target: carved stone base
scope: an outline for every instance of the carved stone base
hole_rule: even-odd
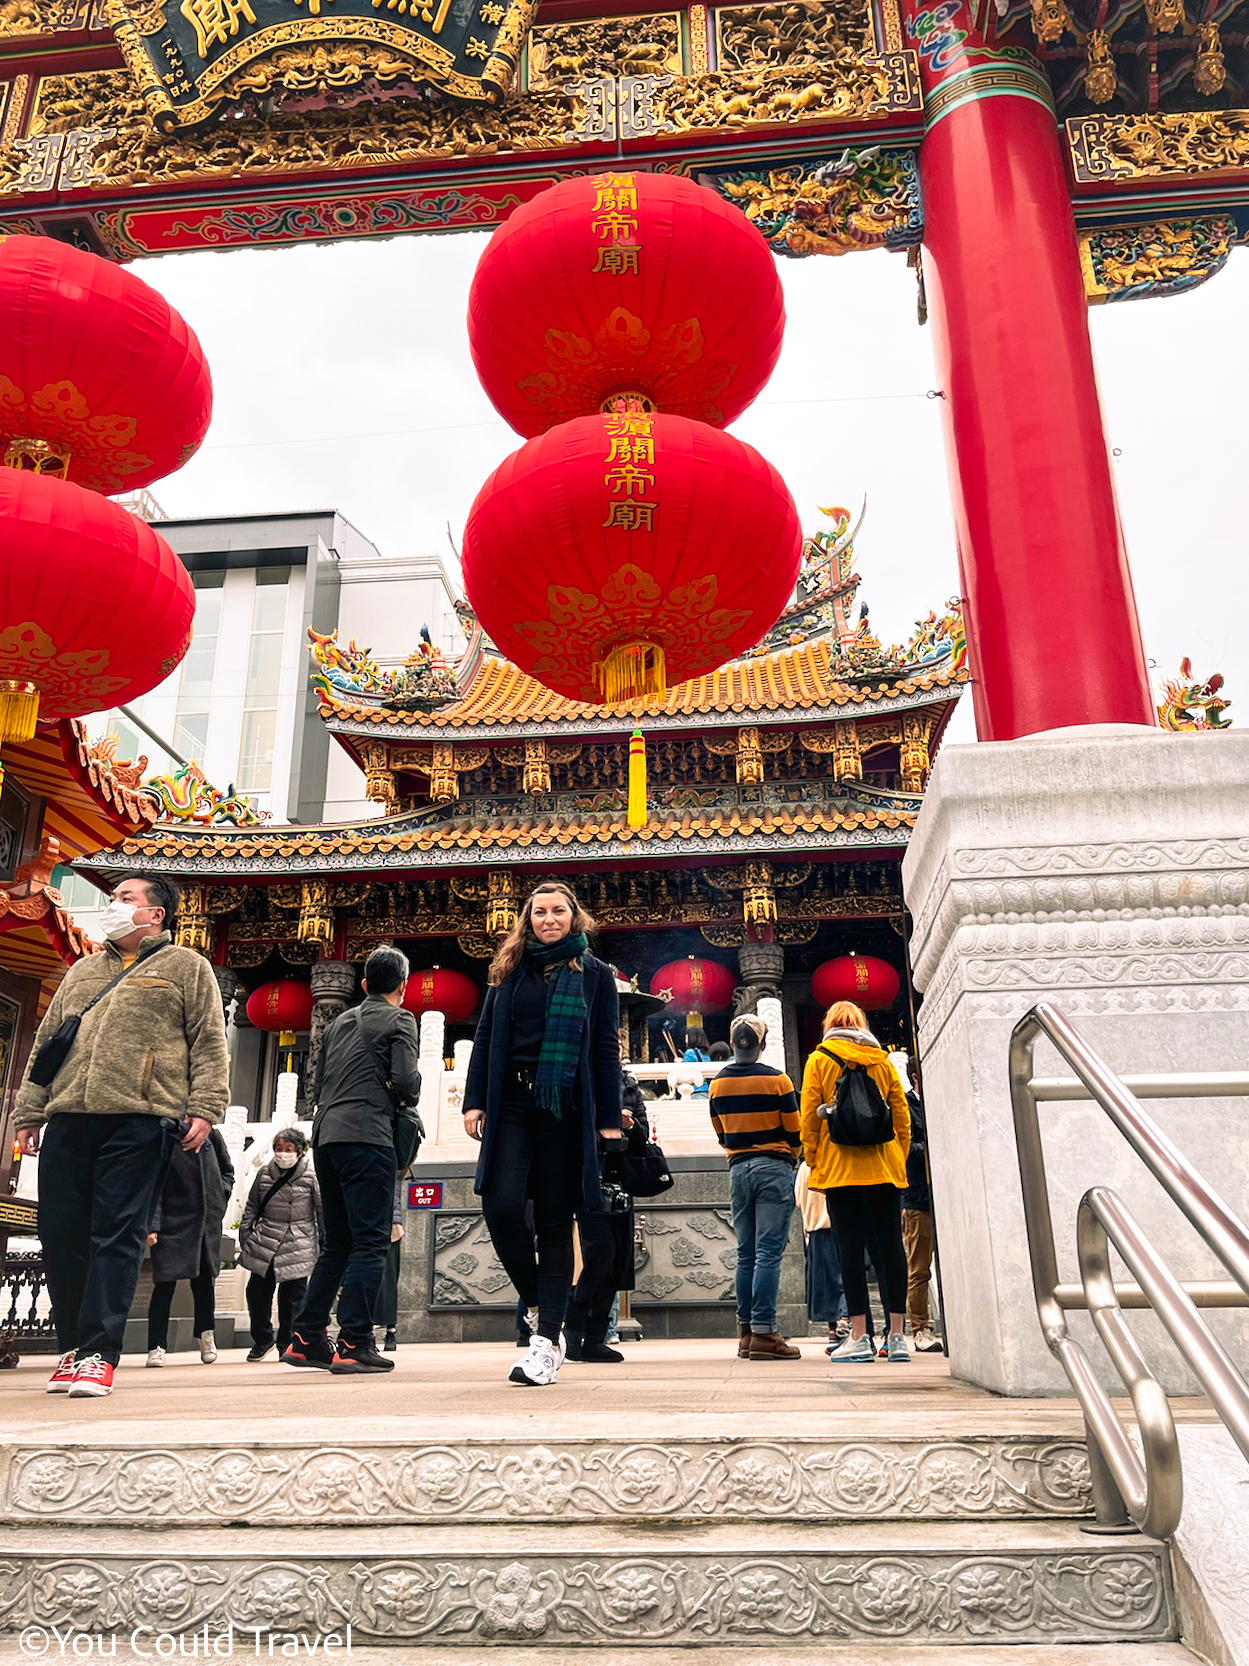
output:
[[[66,1530],[44,1544],[29,1529],[0,1536],[6,1576],[0,1614],[6,1633],[42,1626],[92,1633],[222,1634],[234,1626],[234,1647],[250,1649],[257,1630],[262,1650],[298,1632],[352,1634],[351,1643],[441,1643],[446,1653],[480,1660],[482,1647],[522,1643],[542,1649],[649,1647],[850,1643],[973,1644],[1165,1640],[1176,1634],[1163,1546],[1149,1540],[1111,1547],[1083,1538],[1069,1525],[977,1531],[893,1528],[870,1549],[834,1529],[701,1527],[694,1533],[673,1525],[661,1534],[637,1531],[636,1541],[600,1528],[477,1528],[470,1548],[443,1529],[231,1529],[228,1533],[182,1532],[175,1549],[137,1530]]]
[[[1182,735],[1126,728],[1074,730],[1020,741],[949,748],[938,760],[903,868],[905,897],[914,917],[913,966],[924,1000],[919,1023],[936,1220],[952,1368],[958,1376],[1005,1394],[1065,1393],[1067,1380],[1044,1346],[1033,1300],[1007,1079],[1007,1043],[1013,1025],[1040,998],[1056,1004],[1119,1073],[1240,1069],[1249,1052],[1249,731]],[[1181,1278],[1227,1277],[1099,1109],[1075,1102],[1041,1107],[1061,1278],[1077,1280],[1074,1240],[1077,1203],[1089,1186],[1102,1183],[1117,1191]],[[1236,1210],[1245,1213],[1249,1174],[1242,1101],[1151,1101],[1149,1112]],[[1131,1322],[1154,1372],[1172,1393],[1196,1389],[1154,1316],[1140,1313]],[[1206,1312],[1206,1319],[1243,1370],[1249,1363],[1249,1325],[1243,1312]],[[1085,1315],[1070,1320],[1107,1383],[1118,1383]],[[1070,1075],[1049,1047],[1037,1047],[1037,1073]]]

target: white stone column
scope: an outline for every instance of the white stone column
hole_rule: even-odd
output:
[[[437,1143],[440,1137],[438,1129],[438,1114],[441,1095],[446,1022],[443,1012],[427,1011],[421,1016],[419,1031],[419,1066],[421,1074],[421,1089],[418,1108],[431,1143]]]
[[[1004,1394],[1065,1393],[1066,1377],[1044,1347],[1033,1300],[1008,1086],[1007,1045],[1013,1025],[1039,999],[1054,1003],[1118,1073],[1243,1069],[1249,1054],[1249,731],[1179,735],[1127,727],[1074,730],[1011,742],[949,748],[939,756],[903,866],[904,892],[915,922],[912,949],[915,983],[925,994],[919,1024],[935,1213],[952,1364],[956,1375]],[[1095,1183],[1117,1190],[1180,1277],[1227,1276],[1101,1111],[1085,1102],[1040,1107],[1061,1278],[1076,1281],[1075,1222],[1078,1199]],[[1146,1109],[1235,1210],[1249,1217],[1249,1106],[1226,1100],[1147,1102]],[[1168,1338],[1151,1313],[1130,1320],[1152,1368],[1171,1392],[1194,1391]],[[1204,1314],[1243,1371],[1249,1364],[1249,1324],[1242,1310]],[[1083,1314],[1070,1321],[1107,1384],[1118,1381]],[[1070,1074],[1047,1044],[1035,1054],[1039,1075]]]
[[[786,1069],[783,1011],[781,1000],[771,996],[762,996],[757,1003],[757,1013],[767,1026],[767,1034],[761,1054],[762,1062],[782,1071]]]

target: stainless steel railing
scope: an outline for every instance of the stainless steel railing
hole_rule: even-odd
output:
[[[1010,1085],[1034,1291],[1044,1338],[1072,1384],[1086,1420],[1097,1524],[1111,1532],[1130,1519],[1142,1532],[1168,1539],[1179,1525],[1183,1502],[1180,1450],[1170,1405],[1127,1326],[1125,1309],[1153,1309],[1241,1450],[1249,1459],[1249,1385],[1200,1316],[1198,1308],[1249,1306],[1249,1230],[1143,1109],[1139,1100],[1249,1095],[1249,1072],[1117,1077],[1056,1007],[1042,1002],[1014,1027],[1009,1050]],[[1080,1285],[1060,1284],[1037,1104],[1057,1100],[1092,1100],[1097,1103],[1229,1273],[1232,1281],[1179,1281],[1115,1191],[1095,1185],[1080,1199],[1075,1226]],[[1080,1343],[1068,1331],[1065,1313],[1086,1308],[1131,1398],[1140,1436],[1142,1463]],[[1043,1034],[1075,1073],[1075,1079],[1033,1079],[1033,1049]],[[1109,1254],[1112,1243],[1136,1282],[1115,1284]]]

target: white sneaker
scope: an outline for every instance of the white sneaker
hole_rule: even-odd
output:
[[[526,1310],[524,1322],[530,1337],[534,1337],[538,1333],[539,1317],[539,1309],[535,1307]]]
[[[538,1335],[532,1336],[527,1356],[509,1372],[509,1381],[520,1386],[548,1386],[554,1384],[565,1354],[565,1346],[562,1335],[557,1345]]]
[[[162,1347],[155,1347],[148,1352],[146,1364],[148,1368],[163,1368],[166,1362],[166,1349]]]
[[[942,1344],[940,1340],[931,1329],[925,1328],[913,1333],[913,1347],[918,1352],[940,1351]]]
[[[215,1336],[213,1330],[204,1330],[199,1339],[199,1349],[202,1363],[208,1364],[216,1362],[219,1354],[215,1344]]]

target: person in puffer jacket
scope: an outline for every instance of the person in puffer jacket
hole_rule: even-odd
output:
[[[293,1126],[275,1137],[273,1155],[260,1170],[252,1185],[239,1229],[239,1263],[251,1274],[246,1291],[252,1342],[247,1361],[261,1361],[276,1347],[279,1357],[290,1342],[293,1317],[303,1299],[309,1277],[317,1259],[322,1229],[320,1190],[304,1134]],[[272,1314],[274,1292],[278,1299],[278,1325],[275,1337]]]

